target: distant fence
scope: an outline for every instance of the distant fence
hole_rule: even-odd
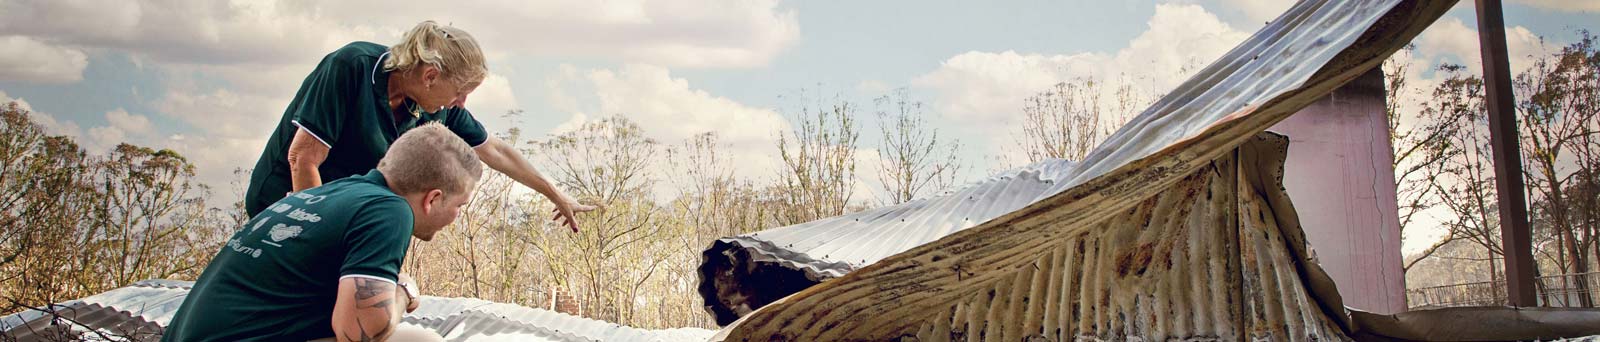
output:
[[[1505,281],[1493,281],[1437,286],[1407,290],[1408,306],[1413,309],[1468,306],[1501,306],[1507,304]],[[1536,279],[1536,295],[1539,305],[1545,307],[1597,307],[1600,303],[1600,272],[1543,276]]]

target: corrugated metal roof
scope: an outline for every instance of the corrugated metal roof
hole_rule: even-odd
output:
[[[686,328],[659,330],[640,329],[546,310],[469,298],[450,298],[421,296],[418,311],[406,315],[402,323],[434,330],[452,341],[549,341],[572,342],[603,341],[706,341],[714,332],[706,329]],[[174,316],[192,286],[191,282],[164,280],[148,280],[85,298],[52,306],[58,314],[83,324],[68,332],[81,338],[94,338],[93,334],[84,334],[91,329],[101,329],[111,336],[126,336],[117,332],[139,332],[145,337],[158,333]],[[38,309],[0,317],[0,329],[12,336],[27,336],[33,340],[48,340],[39,327],[50,326],[52,316]],[[145,330],[130,330],[131,326]]]
[[[52,308],[50,312],[34,311],[26,318],[9,316],[0,327],[6,340],[21,341],[96,341],[119,340],[126,337],[136,340],[154,340],[159,338],[161,327],[155,323],[146,321],[120,310],[95,304],[86,304],[79,302]]]
[[[1016,210],[1034,201],[1062,179],[1071,175],[1077,163],[1069,160],[1053,159],[1002,172],[954,191],[893,206],[878,208],[810,222],[721,239],[705,253],[700,269],[701,293],[720,324],[726,324],[746,312],[817,282],[837,277],[883,258],[953,233]],[[727,275],[732,269],[755,265],[782,267],[771,271],[795,270],[803,274],[791,276],[744,277]],[[719,295],[717,291],[750,292],[759,298]],[[723,274],[724,285],[716,286],[717,274]],[[722,303],[722,299],[734,299],[728,303]]]
[[[722,324],[787,293],[763,293],[790,290],[782,287],[730,288],[726,285],[774,283],[767,279],[738,279],[742,274],[783,275],[775,266],[804,273],[807,279],[819,281],[840,276],[861,267],[996,218],[1058,194],[1193,137],[1230,117],[1297,89],[1376,24],[1399,0],[1365,1],[1303,0],[1237,47],[1191,77],[1115,132],[1081,162],[1049,161],[1009,171],[940,197],[722,239],[706,250],[700,271],[702,297]],[[760,272],[739,271],[768,267]]]
[[[701,293],[721,323],[732,315],[744,316],[715,335],[716,340],[1155,340],[1346,340],[1355,331],[1331,283],[1310,258],[1280,180],[1267,178],[1272,162],[1243,158],[1246,154],[1267,155],[1244,143],[1268,127],[1375,66],[1447,11],[1455,1],[1360,1],[1304,0],[1135,118],[1020,209],[973,222],[955,222],[984,214],[984,206],[966,204],[950,209],[970,211],[970,216],[908,204],[855,216],[895,215],[896,231],[875,226],[828,230],[804,224],[720,240],[703,254]],[[1596,312],[1551,312],[1547,320],[1501,319],[1497,322],[1532,330],[1562,328],[1559,334],[1504,336],[1582,336],[1595,333]],[[1196,188],[1194,179],[1213,176],[1239,187]],[[1408,329],[1440,330],[1448,324],[1401,325]],[[1450,313],[1424,312],[1415,316],[1448,319]],[[837,270],[846,270],[840,279],[816,285]],[[788,286],[799,272],[812,284]],[[816,236],[791,232],[800,229],[833,235]],[[1502,315],[1518,309],[1491,308]]]

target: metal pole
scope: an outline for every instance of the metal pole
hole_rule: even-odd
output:
[[[1488,113],[1499,209],[1507,285],[1508,305],[1526,307],[1537,305],[1533,281],[1535,269],[1531,252],[1531,243],[1517,128],[1508,62],[1501,2],[1497,0],[1476,0],[1476,4],[1485,89],[1485,97]]]

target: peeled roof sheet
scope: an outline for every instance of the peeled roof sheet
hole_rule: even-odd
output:
[[[733,316],[767,303],[746,303],[751,297],[778,298],[788,293],[765,294],[763,288],[726,288],[743,284],[766,284],[770,279],[741,279],[740,269],[780,267],[800,272],[815,282],[835,278],[889,257],[994,219],[1059,194],[1166,149],[1171,149],[1222,123],[1252,113],[1252,109],[1301,89],[1304,83],[1367,33],[1412,28],[1404,25],[1394,28],[1375,25],[1402,0],[1346,1],[1302,0],[1281,16],[1180,85],[1115,132],[1080,162],[1052,160],[1009,171],[940,196],[878,209],[721,239],[706,250],[700,271],[702,296],[721,324],[733,320]],[[1380,62],[1390,52],[1382,52],[1372,63]],[[783,274],[777,270],[750,274]],[[1416,34],[1386,31],[1382,34]]]

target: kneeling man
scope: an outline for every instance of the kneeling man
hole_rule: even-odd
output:
[[[455,219],[470,196],[483,169],[472,149],[445,127],[435,123],[410,130],[394,142],[376,168],[365,175],[346,178],[288,196],[250,220],[234,234],[202,273],[164,334],[163,341],[301,341],[333,337],[340,341],[382,341],[392,336],[397,340],[416,335],[429,339],[439,337],[423,329],[399,329],[401,315],[416,308],[413,282],[398,273],[412,237],[427,241]]]

